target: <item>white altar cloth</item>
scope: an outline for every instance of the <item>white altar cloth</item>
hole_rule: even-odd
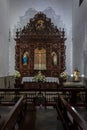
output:
[[[59,84],[59,79],[55,77],[46,77],[46,81],[44,82],[55,82]],[[35,77],[23,77],[22,80],[22,84],[25,82],[33,82],[33,78]]]

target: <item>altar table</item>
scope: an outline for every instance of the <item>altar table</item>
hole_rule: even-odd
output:
[[[59,79],[56,77],[46,77],[46,81],[44,82],[54,82],[59,84]],[[22,84],[25,82],[34,82],[33,79],[35,77],[23,77],[22,80]]]

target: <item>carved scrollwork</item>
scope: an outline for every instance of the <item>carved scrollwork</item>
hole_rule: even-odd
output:
[[[34,60],[36,64],[39,63],[45,62],[46,63],[45,70],[41,70],[45,76],[49,76],[50,77],[55,76],[55,77],[60,75],[61,71],[65,69],[65,61],[66,57],[65,52],[66,51],[65,40],[66,40],[65,35],[64,29],[59,29],[52,23],[50,18],[46,17],[45,13],[39,12],[34,17],[30,19],[29,23],[22,29],[17,29],[15,41],[16,41],[16,45],[15,49],[16,51],[15,58],[16,68],[20,71],[22,76],[33,76],[40,70],[35,70],[34,67],[35,67],[34,62]],[[45,60],[42,58],[39,59],[39,58],[35,59],[35,56],[34,51],[37,47],[40,51],[41,50],[44,48],[44,50],[46,50],[43,57],[45,57]],[[27,52],[27,55],[26,55],[28,59],[27,61],[27,65],[23,65],[23,57],[26,52]],[[37,60],[40,60],[38,63]],[[39,56],[40,58],[40,55]]]

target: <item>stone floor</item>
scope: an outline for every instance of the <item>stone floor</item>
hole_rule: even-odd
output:
[[[0,113],[1,117],[3,117],[7,115],[10,111],[12,108],[11,106],[0,106]]]
[[[78,112],[83,118],[84,119],[87,121],[87,107],[76,107],[76,109]]]
[[[50,107],[46,109],[43,107],[39,108],[37,108],[36,111],[36,121],[35,130],[63,130],[63,127],[61,122],[60,119],[57,118],[57,114],[56,109],[55,109],[52,107]]]
[[[21,124],[21,125],[19,130],[63,130],[62,121],[61,123],[59,116],[57,119],[57,113],[55,108],[51,107],[47,107],[47,108],[46,110],[43,106],[34,108],[31,107],[30,109],[30,106],[28,106],[25,116],[22,121]],[[87,108],[85,107],[86,108],[82,107],[77,107],[76,109],[83,118],[87,121]],[[6,116],[6,114],[8,114],[12,108],[13,107],[1,107],[0,105],[0,115],[2,116]],[[19,129],[15,129],[17,130]]]

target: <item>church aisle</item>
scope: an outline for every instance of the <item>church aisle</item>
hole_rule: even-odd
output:
[[[47,107],[45,110],[45,108],[41,106],[42,107],[36,107],[35,109],[35,106],[31,105],[32,106],[28,105],[27,108],[26,113],[22,121],[21,121],[19,130],[50,130],[48,129],[53,130],[64,130],[62,123],[60,120],[60,119],[57,118],[57,114],[56,109],[55,109],[52,107]]]
[[[27,105],[27,109],[24,117],[20,124],[20,126],[19,130],[35,130],[35,126],[36,114],[36,110],[34,105]]]
[[[52,108],[54,107],[49,107],[46,109],[43,107],[39,108],[37,108],[36,113],[36,121],[35,130],[50,130],[48,129],[53,130],[63,130],[63,127],[61,122],[59,118],[59,121],[57,118],[57,114],[56,109]]]

